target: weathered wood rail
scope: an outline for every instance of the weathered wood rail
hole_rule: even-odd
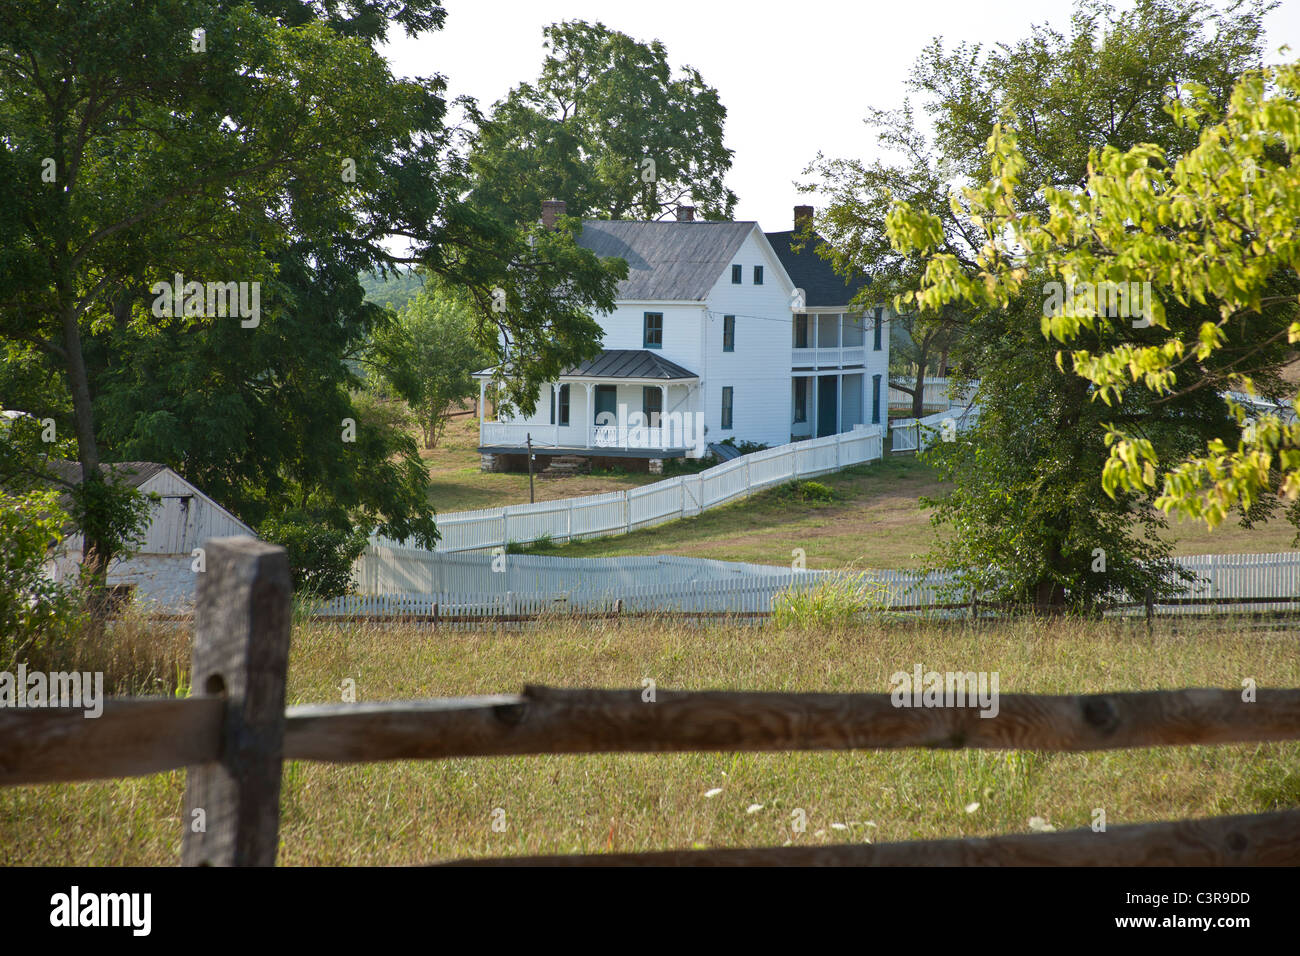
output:
[[[528,688],[521,694],[399,702],[284,707],[291,589],[284,550],[251,539],[233,538],[208,541],[208,569],[199,581],[191,698],[109,699],[97,720],[69,708],[0,709],[0,786],[135,776],[188,767],[185,821],[202,809],[207,829],[185,827],[181,860],[187,865],[267,865],[275,863],[282,761],[357,762],[559,753],[886,749],[908,747],[1082,751],[1155,746],[1300,740],[1300,689],[1260,689],[1250,703],[1236,690],[1201,689],[1088,695],[999,695],[997,716],[983,717],[977,707],[895,708],[887,694],[848,694],[657,691],[653,704],[643,701],[640,691]],[[1300,864],[1300,810],[1265,814],[1113,827],[1100,835],[1093,830],[881,845],[709,850],[463,861],[476,864],[555,865],[1038,865]]]

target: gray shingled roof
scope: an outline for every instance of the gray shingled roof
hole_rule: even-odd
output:
[[[628,277],[618,285],[617,299],[703,301],[756,224],[752,222],[667,221],[661,222],[599,220],[584,220],[578,244],[602,257],[617,257],[626,260],[629,270]]]
[[[811,308],[846,306],[860,290],[870,284],[869,276],[861,275],[849,282],[835,271],[830,261],[821,257],[816,249],[824,240],[815,234],[803,243],[799,253],[790,248],[796,241],[794,231],[766,232],[767,239],[796,287],[804,290],[806,305]]]
[[[133,488],[138,488],[165,468],[163,464],[151,462],[118,462],[116,463],[104,463],[101,467],[110,473],[116,482],[125,484]],[[70,484],[77,485],[82,482],[82,467],[80,462],[64,460],[48,460],[45,464],[46,468],[58,478]]]
[[[601,378],[676,380],[698,378],[696,374],[650,350],[603,350],[599,355],[592,359],[566,369],[562,376]]]

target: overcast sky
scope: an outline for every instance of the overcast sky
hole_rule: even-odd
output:
[[[739,196],[735,218],[757,220],[767,231],[788,228],[793,204],[809,201],[792,186],[819,150],[832,157],[869,157],[875,154],[874,136],[861,123],[867,105],[895,108],[906,94],[903,82],[916,56],[935,35],[943,36],[948,47],[963,41],[987,44],[1025,37],[1030,24],[1044,22],[1066,32],[1072,0],[814,0],[740,3],[718,0],[446,0],[446,28],[413,40],[400,35],[385,49],[396,72],[405,75],[444,74],[452,96],[472,95],[486,108],[519,82],[537,78],[543,57],[542,27],[564,19],[598,20],[639,40],[661,39],[673,67],[694,66],[717,91],[727,111],[726,144],[735,154],[727,185]],[[1285,43],[1300,57],[1300,0],[1286,0],[1267,17],[1270,62]]]

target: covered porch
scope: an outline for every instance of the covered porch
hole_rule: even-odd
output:
[[[703,417],[698,375],[648,350],[605,350],[596,358],[564,371],[557,382],[544,386],[533,415],[489,421],[486,416],[487,386],[493,371],[489,368],[476,374],[480,384],[480,408],[485,410],[480,426],[480,453],[486,456],[540,453],[552,456],[578,455],[597,457],[653,459],[699,457],[704,451]]]

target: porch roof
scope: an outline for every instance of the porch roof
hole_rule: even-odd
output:
[[[617,349],[601,351],[596,357],[565,369],[561,374],[560,379],[588,379],[677,382],[693,382],[699,379],[697,374],[663,357],[652,350]],[[493,369],[489,368],[475,373],[478,378],[492,375]]]

